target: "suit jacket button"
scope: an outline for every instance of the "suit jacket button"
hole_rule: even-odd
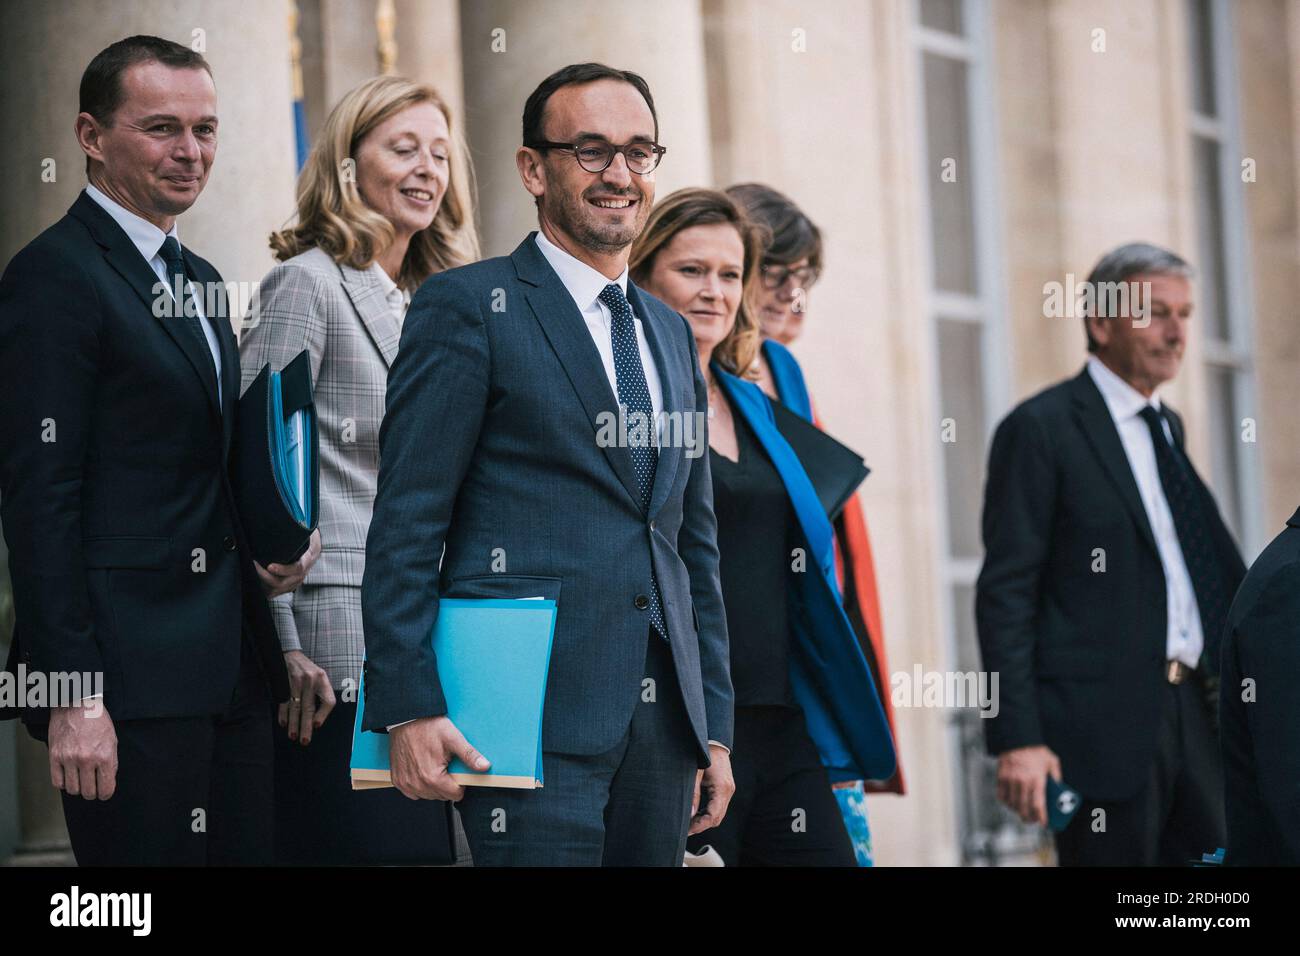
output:
[[[634,599],[634,606],[639,610],[644,610],[648,608],[650,604],[649,598],[643,594],[638,594]]]
[[[652,533],[655,529],[655,523],[656,522],[652,521],[649,524],[649,529]]]
[[[230,535],[226,535],[223,539],[222,543],[225,550],[228,551],[232,551],[236,550],[236,541],[234,537]]]

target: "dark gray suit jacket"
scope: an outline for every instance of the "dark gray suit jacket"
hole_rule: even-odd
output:
[[[210,300],[205,307],[221,352],[221,403],[203,342],[183,326],[183,317],[155,313],[158,277],[121,227],[83,191],[65,216],[16,254],[0,280],[0,514],[10,555],[15,614],[14,640],[7,671],[102,673],[105,706],[115,721],[222,714],[229,706],[240,672],[242,634],[247,632],[275,700],[289,697],[287,673],[264,593],[254,568],[229,476],[231,448],[238,426],[239,355],[223,302]],[[222,278],[208,262],[184,248],[187,273],[200,290],[222,287]],[[26,708],[21,715],[30,726],[49,722],[46,708]],[[42,435],[47,421],[57,427],[51,442]],[[198,548],[204,556],[203,573],[195,573]],[[0,708],[0,720],[17,715]]]
[[[543,748],[569,754],[597,754],[614,747],[629,724],[644,675],[652,566],[658,580],[676,670],[703,767],[708,763],[708,740],[732,744],[733,702],[706,433],[698,436],[703,454],[690,459],[682,446],[661,449],[648,515],[642,511],[629,449],[597,444],[602,412],[617,415],[616,400],[583,317],[530,234],[514,253],[435,275],[421,287],[412,303],[389,377],[377,498],[367,543],[362,599],[367,659],[364,726],[369,729],[447,712],[429,639],[440,597],[552,597],[559,600],[545,711]],[[665,413],[706,411],[706,391],[689,325],[682,317],[629,282],[628,299],[641,321],[661,379]]]
[[[977,584],[976,621],[985,670],[1000,673],[998,716],[982,721],[990,754],[1046,743],[1061,759],[1063,780],[1090,801],[1129,800],[1145,781],[1159,738],[1167,634],[1166,583],[1158,549],[1121,437],[1102,396],[1086,367],[1076,377],[1053,386],[1022,402],[999,424],[991,446],[983,513],[984,561]],[[1192,470],[1193,480],[1226,581],[1235,589],[1245,572],[1241,557],[1209,491]],[[1206,632],[1203,665],[1211,674],[1218,655],[1218,635]],[[1165,404],[1176,446],[1184,448],[1182,419]],[[1093,571],[1099,548],[1105,553],[1106,571]]]

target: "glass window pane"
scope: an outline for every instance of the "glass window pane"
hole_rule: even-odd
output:
[[[922,25],[929,28],[960,35],[962,31],[961,0],[921,0],[920,7],[920,17]]]
[[[1242,506],[1240,495],[1241,416],[1235,395],[1234,369],[1212,365],[1207,367],[1208,406],[1211,442],[1211,480],[1213,491],[1225,521],[1236,536],[1240,539]]]
[[[1198,272],[1198,300],[1195,305],[1194,316],[1204,322],[1207,336],[1225,342],[1231,341],[1225,293],[1227,286],[1225,251],[1223,246],[1224,222],[1219,162],[1220,147],[1215,141],[1199,136],[1193,136],[1194,195],[1199,258],[1195,265]]]
[[[942,450],[951,556],[958,558],[978,558],[981,552],[979,528],[984,480],[984,457],[985,435],[982,355],[981,351],[982,329],[977,323],[940,318],[938,326],[941,419],[951,419],[951,441],[942,442]]]
[[[1191,72],[1191,99],[1193,110],[1213,117],[1217,112],[1213,49],[1214,41],[1211,0],[1187,0],[1186,14],[1189,33],[1189,61]]]
[[[966,63],[927,52],[924,56],[924,87],[927,140],[927,176],[930,181],[932,250],[934,265],[933,287],[943,291],[977,293],[974,237],[972,178],[967,89],[968,79]]]
[[[952,593],[956,650],[956,668],[963,672],[977,672],[981,666],[981,660],[975,626],[975,589],[973,585],[960,583],[953,586]]]

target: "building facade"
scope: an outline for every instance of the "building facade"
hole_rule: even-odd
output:
[[[873,468],[861,491],[875,549],[891,671],[900,675],[978,671],[973,614],[984,462],[992,427],[1018,400],[1080,369],[1086,355],[1080,321],[1047,314],[1046,287],[1082,280],[1103,250],[1139,238],[1175,248],[1198,267],[1197,309],[1187,361],[1166,395],[1187,417],[1191,455],[1211,484],[1249,561],[1300,503],[1300,325],[1293,312],[1300,295],[1300,0],[608,0],[132,0],[106,18],[95,0],[16,0],[5,5],[1,44],[0,262],[63,214],[85,180],[72,129],[79,75],[97,50],[130,33],[153,32],[203,49],[215,72],[222,127],[217,161],[204,196],[180,221],[181,235],[232,280],[256,284],[272,264],[266,236],[294,213],[294,89],[300,89],[308,137],[343,91],[384,69],[436,84],[466,129],[478,177],[478,208],[486,254],[506,254],[535,222],[514,166],[523,100],[541,78],[565,63],[594,59],[643,73],[656,97],[667,156],[657,175],[659,196],[684,186],[761,181],[788,193],[825,231],[826,273],[810,295],[806,331],[795,347],[824,423]],[[910,793],[869,799],[876,858],[883,865],[1050,863],[1044,834],[1018,826],[993,800],[992,772],[974,707],[899,707],[898,730]],[[40,750],[10,724],[0,724],[0,855],[25,863],[60,845],[60,815]],[[0,605],[0,645],[6,640],[12,612],[6,595]]]

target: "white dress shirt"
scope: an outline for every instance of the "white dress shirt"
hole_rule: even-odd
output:
[[[1149,401],[1095,356],[1089,356],[1087,364],[1088,371],[1101,393],[1118,431],[1154,535],[1165,576],[1167,595],[1167,625],[1166,658],[1179,660],[1193,668],[1198,665],[1204,643],[1203,630],[1194,590],[1181,549],[1174,521],[1161,484],[1150,429],[1139,413],[1149,404],[1159,411],[1161,404],[1159,396],[1154,393]],[[1162,417],[1163,431],[1171,445],[1173,440],[1169,425]]]
[[[99,190],[92,184],[88,184],[85,189],[86,195],[106,211],[123,230],[167,289],[169,296],[173,296],[173,285],[165,262],[160,253],[164,240],[169,236],[179,241],[177,228],[174,221],[170,232],[164,233],[160,228],[126,209]],[[219,345],[215,333],[203,312],[201,297],[194,294],[193,277],[191,277],[191,299],[201,318],[200,324],[213,359],[217,375],[218,407],[221,407],[222,391],[222,363]],[[183,321],[183,316],[175,316],[178,320]]]
[[[601,291],[612,282],[618,285],[626,296],[628,273],[626,267],[617,279],[612,280],[553,244],[539,231],[536,238],[536,244],[573,299],[586,324],[602,361],[613,395],[618,398],[617,380],[611,332],[612,317],[608,308],[599,298]],[[638,347],[652,406],[655,438],[658,442],[658,425],[662,418],[663,400],[660,377],[645,335],[641,318],[634,316],[635,330]]]
[[[374,275],[382,290],[388,304],[398,322],[399,328],[403,323],[410,302],[410,294],[406,290],[399,288],[378,261],[373,261],[370,267],[370,272]]]

